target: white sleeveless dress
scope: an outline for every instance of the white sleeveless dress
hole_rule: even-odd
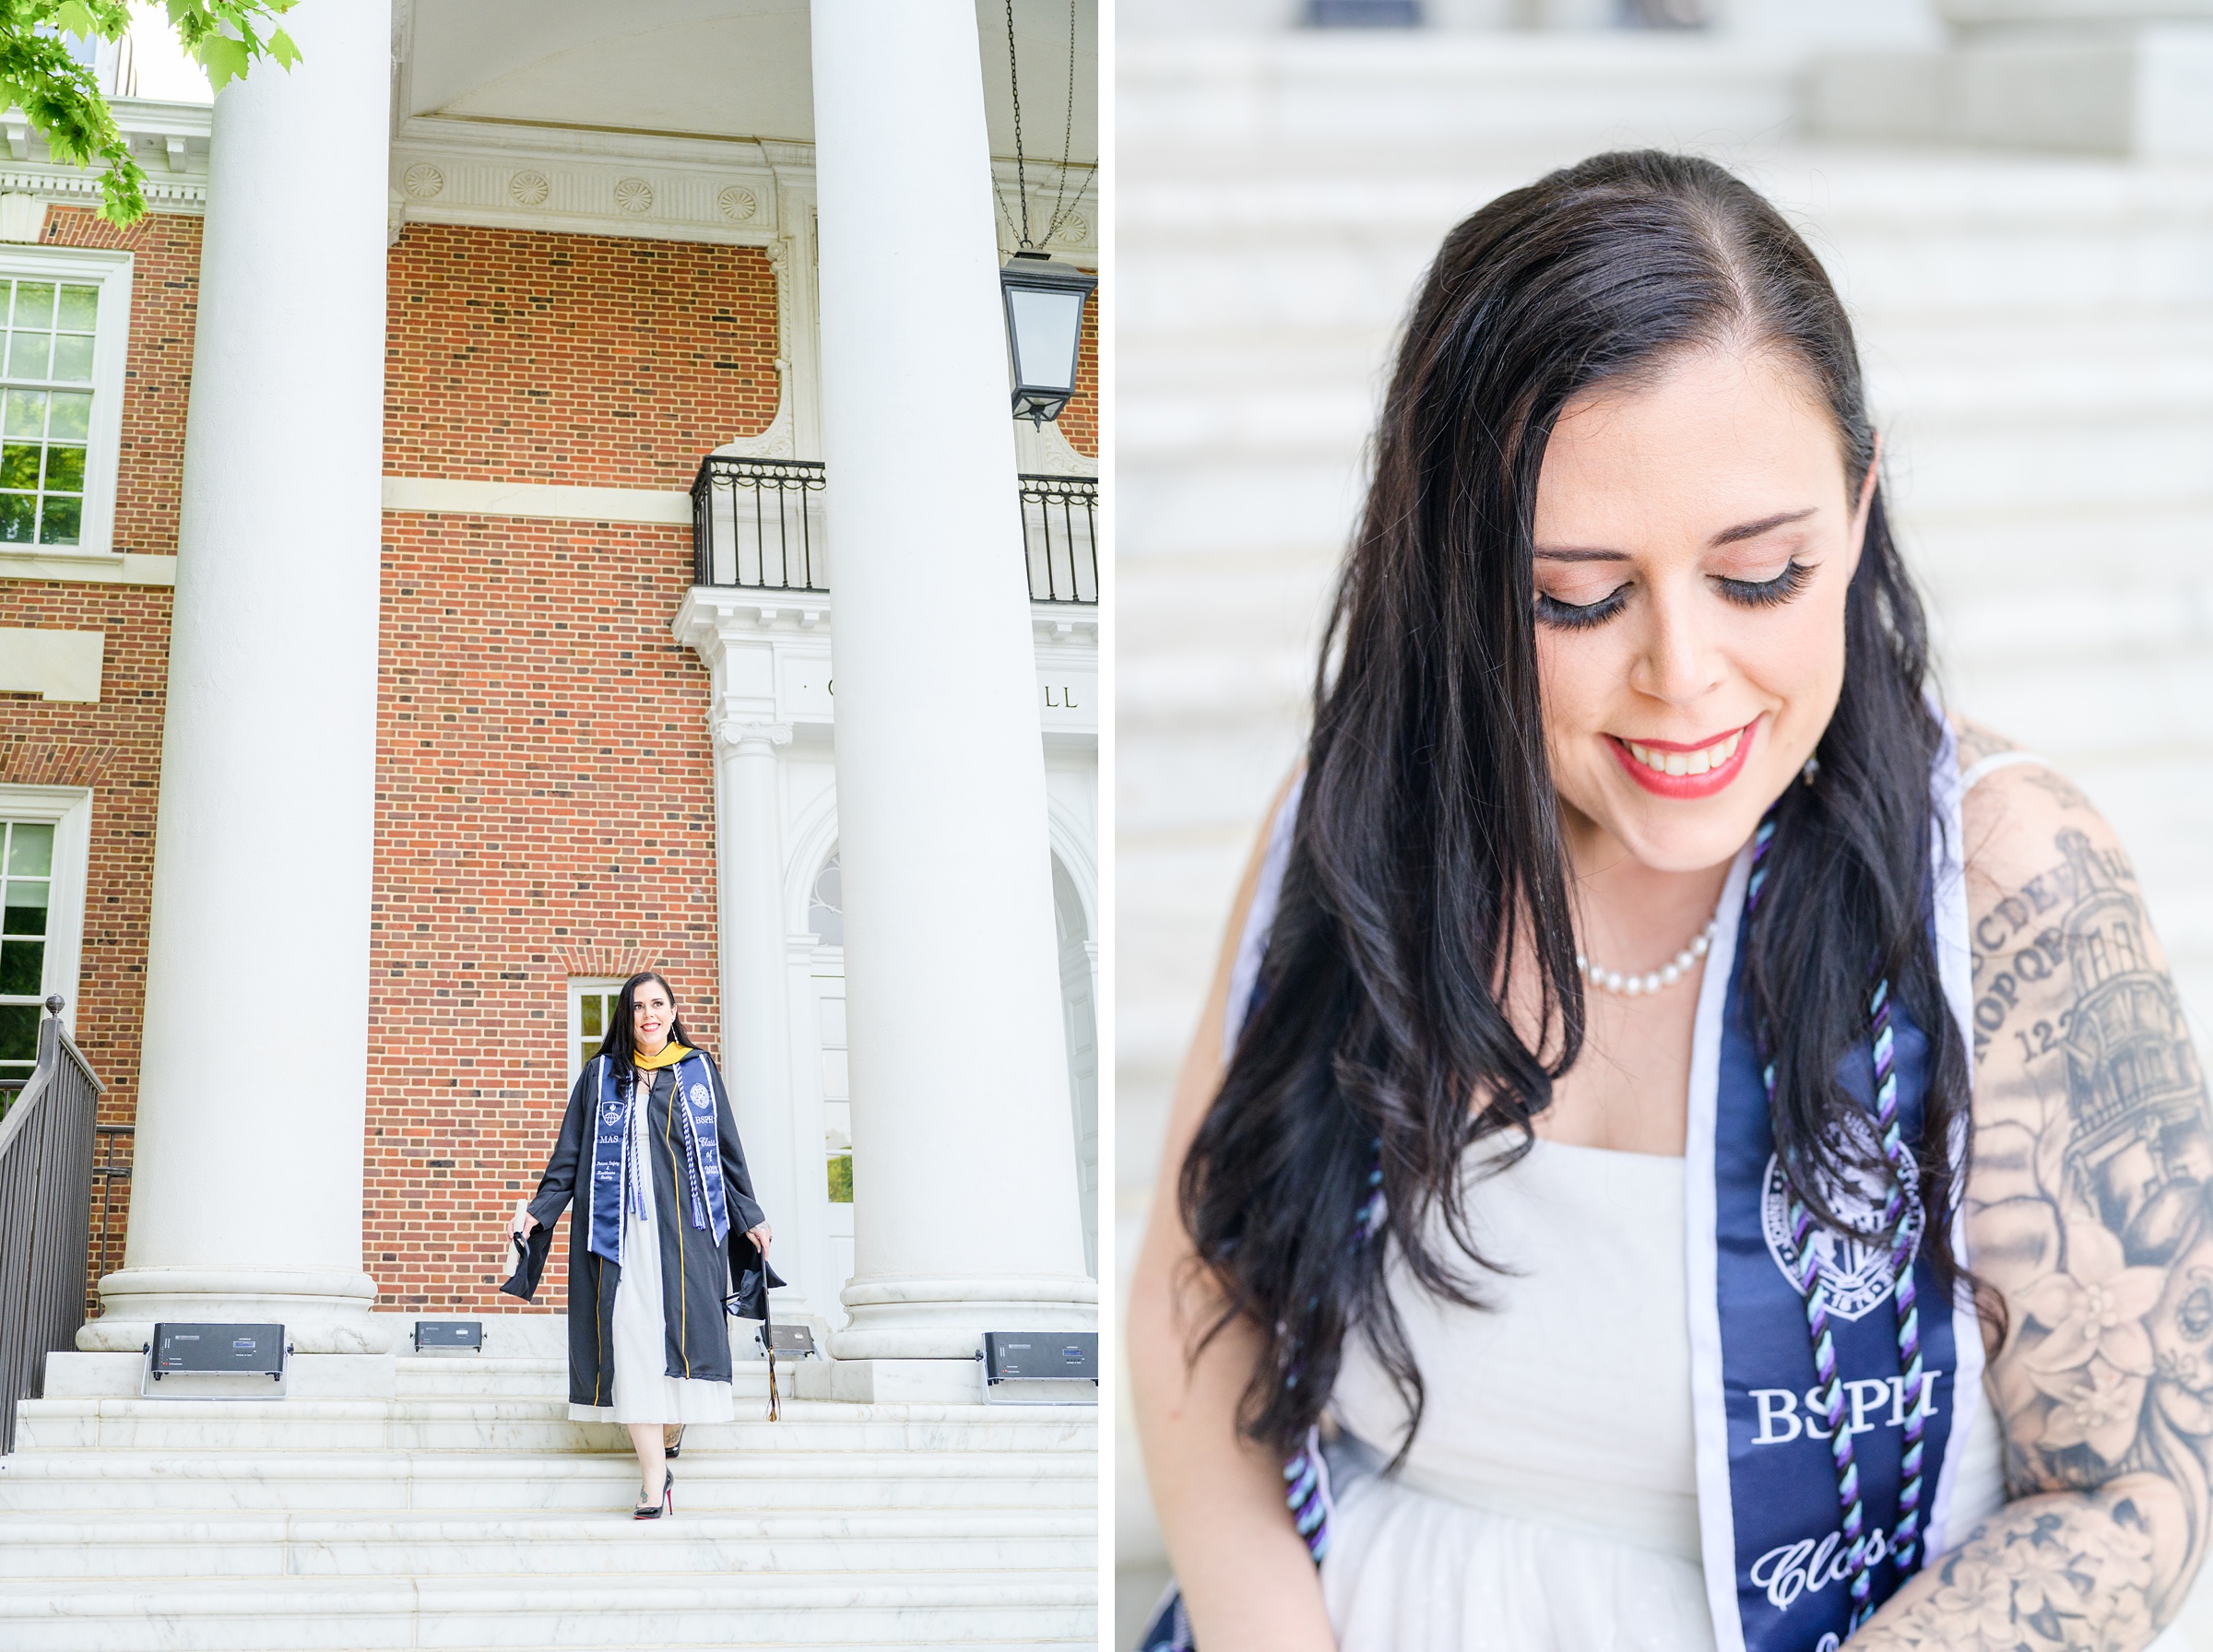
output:
[[[1537,1142],[1519,1162],[1494,1174],[1490,1160],[1509,1143],[1492,1139],[1471,1149],[1463,1174],[1480,1178],[1467,1201],[1472,1229],[1487,1261],[1505,1268],[1475,1280],[1485,1312],[1434,1299],[1391,1257],[1386,1282],[1426,1387],[1425,1413],[1402,1469],[1388,1478],[1376,1472],[1406,1437],[1407,1408],[1360,1336],[1349,1337],[1329,1410],[1343,1436],[1330,1453],[1335,1500],[1320,1580],[1341,1652],[1716,1652],[1703,1571],[1694,1440],[1683,1159]],[[1296,782],[1272,825],[1231,980],[1224,1053],[1234,1047],[1277,903],[1299,790]],[[1978,1406],[1962,1442],[1948,1529],[1963,1536],[2005,1503],[1999,1425],[1989,1404]],[[1960,777],[1961,795],[1993,769],[2041,759],[2011,751],[1973,765]],[[2188,1652],[2183,1631],[2171,1627],[2147,1652]],[[1431,1237],[1436,1255],[1458,1255],[1440,1225]]]
[[[1438,1302],[1393,1265],[1389,1285],[1427,1391],[1426,1413],[1403,1469],[1388,1480],[1371,1472],[1403,1439],[1407,1413],[1390,1379],[1358,1337],[1349,1340],[1331,1410],[1343,1430],[1371,1449],[1339,1452],[1332,1541],[1320,1573],[1342,1652],[1712,1652],[1715,1643],[1700,1564],[1683,1229],[1684,1161],[1538,1141],[1521,1162],[1479,1183],[1468,1204],[1485,1257],[1513,1270],[1478,1281],[1489,1313]],[[2004,1501],[1996,1426],[1985,1406],[1964,1444],[1954,1530],[1965,1530]],[[1471,1174],[1497,1150],[1487,1142],[1471,1150]]]

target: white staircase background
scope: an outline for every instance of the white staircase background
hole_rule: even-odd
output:
[[[1118,99],[1118,1240],[1126,1268],[1145,1220],[1173,1071],[1192,1029],[1239,866],[1302,738],[1317,626],[1360,490],[1363,447],[1402,308],[1447,227],[1497,193],[1596,149],[1648,143],[1698,150],[1734,167],[1785,208],[1829,266],[1855,315],[1886,453],[1895,524],[1934,608],[1945,684],[1956,703],[2063,764],[2115,823],[2133,854],[2207,1055],[2213,1051],[2213,168],[1988,150],[1820,146],[1794,132],[1799,58],[1776,46],[1722,38],[1339,30],[1122,39]],[[1118,1454],[1118,1644],[1165,1573],[1125,1410]]]
[[[110,1652],[172,1647],[266,1652],[378,1648],[1066,1646],[1095,1645],[1097,1615],[1095,1412],[1090,1408],[1000,1405],[858,1405],[783,1399],[783,1422],[766,1422],[766,1365],[737,1365],[738,1422],[687,1432],[671,1520],[633,1522],[637,1466],[621,1430],[565,1421],[565,1364],[556,1358],[402,1354],[390,1399],[140,1399],[131,1356],[52,1355],[45,1398],[22,1404],[15,1453],[0,1457],[0,1644],[14,1652]]]

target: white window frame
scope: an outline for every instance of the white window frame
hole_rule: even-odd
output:
[[[0,545],[0,561],[12,558],[98,558],[108,561],[121,559],[113,548],[122,406],[127,361],[134,261],[130,252],[0,243],[0,277],[95,285],[100,289],[91,389],[93,403],[86,461],[86,480],[79,541],[77,546]]]
[[[47,937],[41,974],[41,997],[58,993],[66,1000],[62,1019],[72,1037],[76,1036],[85,905],[87,901],[92,791],[89,788],[0,784],[0,818],[18,821],[51,822],[55,825]]]
[[[588,993],[599,994],[619,993],[624,984],[624,977],[571,976],[566,983],[568,1035],[565,1056],[567,1066],[567,1082],[573,1086],[582,1071],[583,1063],[578,1055],[585,1036],[582,1030],[582,999]]]

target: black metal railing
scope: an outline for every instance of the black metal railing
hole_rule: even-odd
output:
[[[40,1027],[38,1066],[0,1125],[0,1453],[13,1450],[17,1405],[21,1399],[41,1395],[47,1353],[70,1349],[84,1320],[97,1104],[104,1088],[57,1019],[65,1002],[57,996],[45,1000],[49,1015]]]
[[[1098,486],[1095,478],[1024,474],[1018,477],[1030,594],[1035,603],[1097,604],[1098,598],[1095,523]]]
[[[692,488],[695,582],[698,585],[791,592],[828,592],[829,579],[822,512],[827,473],[822,463],[706,455]],[[1098,483],[1092,478],[1024,473],[1017,477],[1030,597],[1039,603],[1095,605],[1098,600],[1098,566],[1095,537]]]
[[[709,454],[703,460],[692,490],[696,584],[703,585],[797,591],[827,591],[828,584],[821,515],[821,497],[826,482],[823,464]]]

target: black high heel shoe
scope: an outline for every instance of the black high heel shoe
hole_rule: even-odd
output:
[[[673,1471],[666,1471],[662,1496],[658,1503],[642,1502],[633,1508],[633,1520],[656,1519],[673,1513]]]
[[[667,1460],[674,1461],[680,1457],[684,1430],[683,1425],[679,1425],[676,1430],[674,1442],[665,1440],[664,1454]]]

